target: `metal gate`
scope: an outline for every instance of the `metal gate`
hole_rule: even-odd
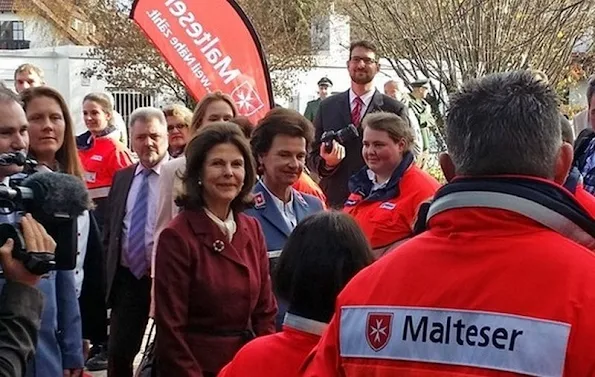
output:
[[[108,89],[114,98],[114,109],[122,116],[125,123],[127,125],[131,114],[134,110],[140,107],[151,107],[155,105],[155,96],[152,94],[143,94],[133,90]]]

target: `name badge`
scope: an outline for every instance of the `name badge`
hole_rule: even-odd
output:
[[[93,155],[92,157],[91,155],[91,160],[101,162],[103,161],[103,156],[99,155]]]
[[[347,357],[439,363],[456,366],[462,366],[504,371],[530,376],[551,377],[562,377],[571,326],[566,323],[494,312],[383,306],[348,306],[341,309],[340,343],[341,357]]]
[[[380,209],[383,209],[392,210],[396,208],[396,204],[394,203],[389,202],[385,202],[380,205]]]
[[[84,175],[85,181],[89,183],[95,183],[96,181],[96,173],[92,172],[85,172]]]

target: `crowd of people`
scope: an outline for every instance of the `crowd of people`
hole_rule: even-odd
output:
[[[81,376],[86,365],[89,370],[107,369],[109,377],[133,377],[133,364],[152,316],[156,329],[149,375],[184,377],[285,376],[595,376],[595,355],[589,346],[595,333],[595,290],[595,201],[593,183],[595,172],[595,131],[585,130],[575,139],[571,122],[559,113],[556,94],[546,80],[530,71],[498,73],[462,85],[451,97],[446,122],[447,152],[439,157],[447,183],[443,185],[421,168],[435,121],[426,98],[428,81],[416,80],[411,95],[404,97],[395,81],[388,82],[383,95],[372,83],[380,68],[375,45],[366,41],[352,42],[347,68],[351,78],[350,90],[326,97],[332,82],[326,78],[319,81],[321,99],[309,103],[305,116],[288,109],[274,108],[255,124],[240,116],[230,95],[219,92],[208,93],[192,111],[180,104],[137,108],[129,117],[127,131],[119,124],[112,97],[104,93],[89,93],[81,103],[87,132],[77,136],[70,111],[61,94],[45,84],[41,69],[25,64],[15,71],[15,91],[0,88],[0,153],[23,152],[38,162],[23,173],[47,171],[68,173],[84,181],[95,206],[77,219],[77,264],[73,271],[53,271],[39,279],[28,280],[44,298],[35,353],[31,346],[14,368],[36,377]],[[7,186],[21,166],[0,166],[0,180]],[[591,124],[595,129],[595,80],[587,89]],[[37,234],[49,248],[55,247],[41,229]],[[25,227],[40,227],[29,216],[24,219]]]

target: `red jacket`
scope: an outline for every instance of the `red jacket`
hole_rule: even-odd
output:
[[[203,210],[197,211],[184,210],[172,220],[160,235],[156,250],[155,273],[155,317],[158,330],[156,338],[156,352],[159,374],[163,376],[188,377],[203,377],[203,372],[216,373],[231,360],[237,351],[246,343],[247,339],[241,332],[251,328],[257,336],[275,333],[276,302],[272,292],[266,246],[260,225],[257,220],[242,213],[235,214],[237,229],[230,244],[215,224],[208,217]]]
[[[408,169],[404,172],[394,187],[390,186],[393,179],[388,182],[386,195],[379,198],[374,198],[367,192],[367,196],[361,195],[361,191],[351,193],[342,211],[352,215],[368,239],[373,249],[384,248],[411,236],[413,232],[413,227],[420,204],[432,198],[436,191],[440,186],[439,182],[427,173],[411,163]],[[362,170],[359,174],[364,176],[359,178],[369,180],[366,171]]]
[[[509,376],[542,376],[595,377],[595,353],[592,348],[595,337],[595,255],[583,246],[519,214],[498,209],[460,208],[443,211],[431,217],[429,230],[407,242],[357,275],[338,297],[336,313],[302,377],[352,377]]]
[[[126,167],[133,163],[131,153],[123,144],[109,136],[105,136],[92,139],[92,143],[87,149],[79,149],[78,153],[84,170],[85,179],[91,198],[96,199],[107,197],[116,171]]]
[[[299,369],[308,355],[320,339],[320,335],[284,325],[283,331],[275,334],[254,339],[240,350],[229,364],[219,373],[218,377],[297,377]]]

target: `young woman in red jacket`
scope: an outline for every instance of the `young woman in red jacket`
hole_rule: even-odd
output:
[[[413,227],[419,206],[425,201],[431,199],[440,185],[438,181],[415,165],[412,150],[414,143],[413,131],[406,121],[399,116],[391,113],[380,112],[367,115],[362,122],[363,132],[363,142],[362,155],[366,165],[349,179],[350,195],[345,203],[343,211],[353,216],[368,238],[376,257],[381,256],[388,250],[413,236]]]
[[[220,372],[219,377],[260,377],[277,376],[290,377],[297,376],[300,367],[309,353],[318,342],[333,314],[336,297],[343,288],[354,275],[373,261],[371,251],[365,237],[353,219],[339,212],[320,212],[305,219],[299,223],[290,236],[279,259],[275,275],[276,289],[280,297],[289,303],[289,308],[286,314],[282,332],[272,335],[256,338],[241,349],[230,363]]]

